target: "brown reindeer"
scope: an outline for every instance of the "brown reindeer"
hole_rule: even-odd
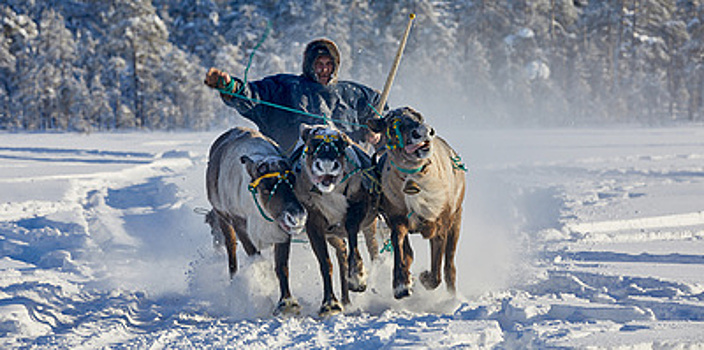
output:
[[[257,131],[248,128],[236,127],[221,135],[211,146],[206,174],[206,185],[208,198],[213,208],[206,217],[206,222],[210,225],[216,241],[222,236],[227,253],[230,276],[234,276],[238,269],[236,256],[237,240],[241,241],[247,255],[253,255],[273,244],[275,248],[275,270],[279,283],[281,296],[274,313],[299,313],[300,306],[290,292],[288,276],[288,266],[291,236],[302,232],[307,218],[307,213],[295,196],[293,185],[296,180],[288,161],[274,142]]]
[[[374,182],[370,157],[344,133],[330,126],[314,126],[302,125],[300,135],[303,143],[293,152],[292,157],[299,159],[296,167],[298,176],[294,191],[309,213],[306,231],[311,245],[319,263],[324,286],[322,305],[318,314],[325,316],[343,312],[343,305],[349,304],[349,291],[361,292],[366,289],[366,274],[358,248],[357,239],[360,230],[364,232],[368,250],[371,258],[375,260],[378,255],[378,249],[375,236],[378,194],[369,190]],[[342,304],[337,301],[332,286],[332,264],[328,255],[326,240],[335,248],[340,269]],[[349,245],[349,253],[345,244],[346,239]]]
[[[389,112],[384,118],[371,120],[368,124],[371,130],[382,133],[387,143],[387,151],[379,162],[381,169],[382,194],[379,209],[391,230],[391,237],[394,253],[393,286],[395,298],[400,299],[411,295],[411,278],[410,269],[413,259],[413,253],[407,233],[420,232],[425,239],[430,239],[431,269],[420,274],[420,281],[428,289],[435,289],[441,283],[441,265],[444,256],[445,283],[449,291],[455,292],[456,270],[454,260],[460,230],[465,184],[464,167],[460,164],[458,155],[443,139],[435,135],[434,129],[425,123],[421,114],[409,107],[403,107]]]

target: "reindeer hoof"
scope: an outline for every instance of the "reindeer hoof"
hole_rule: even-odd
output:
[[[419,278],[424,287],[429,290],[433,290],[437,288],[440,284],[440,280],[433,275],[430,271],[425,271],[420,274]]]
[[[412,294],[412,291],[410,285],[399,285],[401,286],[397,286],[394,290],[394,298],[396,299],[400,299],[408,297]]]
[[[342,313],[344,309],[342,305],[339,301],[335,300],[322,304],[318,314],[319,314],[320,317],[327,317],[338,314]]]
[[[362,293],[362,292],[366,291],[367,286],[366,283],[354,284],[350,282],[348,285],[350,291],[358,293]]]
[[[366,273],[363,268],[360,273],[353,273],[348,276],[348,287],[350,291],[360,293],[365,291],[367,287],[367,281],[366,283],[367,277]]]
[[[291,297],[292,298],[288,298],[280,300],[273,312],[273,316],[286,315],[299,315],[301,308],[300,304],[298,303],[296,299]]]

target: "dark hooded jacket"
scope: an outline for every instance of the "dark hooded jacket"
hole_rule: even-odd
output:
[[[301,75],[281,74],[270,76],[258,81],[248,82],[240,92],[243,96],[259,101],[254,101],[224,94],[220,94],[226,104],[235,108],[241,115],[254,122],[262,133],[277,141],[283,150],[290,152],[298,139],[300,124],[325,124],[327,119],[357,142],[363,141],[367,131],[366,120],[377,117],[374,109],[380,100],[380,93],[364,85],[349,81],[337,81],[340,64],[340,55],[335,43],[326,39],[320,39],[309,43],[305,49]],[[323,85],[316,81],[313,65],[316,58],[321,55],[328,55],[332,57],[335,66],[329,85]],[[242,86],[242,80],[232,77],[238,82],[237,86]],[[285,108],[272,106],[266,103],[278,105]],[[309,114],[298,113],[291,110],[304,112]]]

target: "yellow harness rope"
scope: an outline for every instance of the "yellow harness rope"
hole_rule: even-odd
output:
[[[255,190],[259,186],[260,182],[264,179],[276,177],[277,178],[281,181],[283,181],[287,179],[289,173],[292,173],[288,170],[287,170],[282,174],[279,172],[274,172],[265,174],[256,179],[250,183],[248,187],[249,187],[250,191]]]
[[[251,192],[256,205],[262,216],[268,221],[272,222],[275,220],[266,215],[257,198],[257,188],[260,184],[262,180],[269,178],[277,178],[278,180],[272,189],[269,198],[270,201],[278,187],[281,182],[286,182],[293,188],[292,184],[288,180],[288,175],[292,172],[289,170],[287,170],[282,173],[280,172],[274,172],[265,174],[252,181],[248,186],[249,191]]]

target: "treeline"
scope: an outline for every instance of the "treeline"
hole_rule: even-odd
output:
[[[61,0],[45,1],[5,0],[0,6],[2,33],[0,37],[0,129],[78,131],[136,129],[201,129],[231,123],[236,112],[223,106],[216,94],[201,83],[207,67],[219,67],[241,77],[252,51],[270,26],[271,31],[253,57],[249,80],[280,72],[300,73],[301,54],[305,44],[316,37],[329,37],[339,44],[343,58],[341,77],[381,88],[410,12],[418,14],[389,102],[392,106],[411,105],[425,112],[443,116],[443,120],[471,125],[566,125],[614,122],[664,123],[673,120],[698,121],[704,114],[704,3],[694,0],[626,0],[440,1],[430,0],[370,1],[346,0],[295,1],[205,0]]]

